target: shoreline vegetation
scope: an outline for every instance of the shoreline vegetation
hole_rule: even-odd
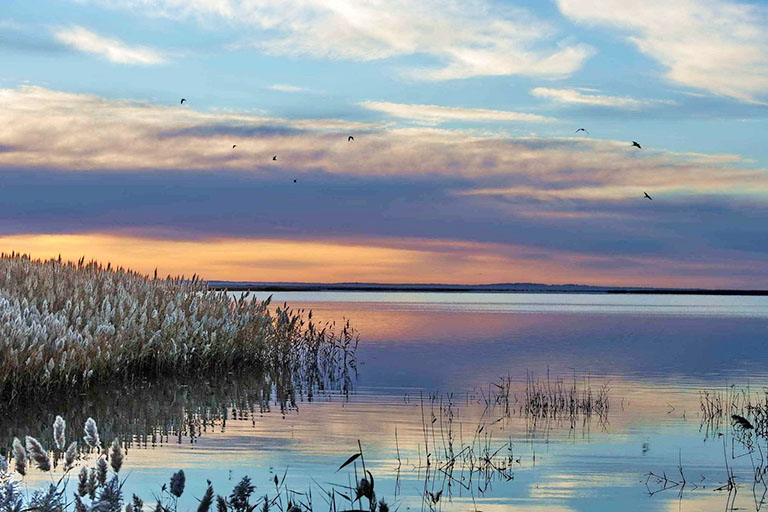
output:
[[[24,398],[47,396],[54,392],[82,392],[101,382],[128,383],[169,376],[215,376],[238,371],[264,375],[276,388],[288,391],[299,386],[305,393],[330,387],[346,390],[351,387],[351,373],[356,371],[357,331],[347,322],[343,325],[314,323],[311,311],[294,310],[285,305],[271,307],[270,300],[254,301],[246,294],[237,299],[230,298],[225,291],[214,290],[198,278],[146,276],[134,271],[93,261],[36,260],[17,252],[0,255],[0,398],[7,403]]]

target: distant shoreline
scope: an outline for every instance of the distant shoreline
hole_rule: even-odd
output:
[[[419,284],[338,283],[288,283],[208,281],[209,289],[232,291],[309,292],[343,291],[352,292],[401,292],[476,293],[558,293],[581,294],[621,294],[644,295],[701,295],[724,296],[768,296],[768,290],[711,289],[637,288],[607,287],[580,285],[505,284],[475,285]]]

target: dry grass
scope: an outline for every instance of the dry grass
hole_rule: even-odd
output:
[[[311,312],[293,311],[286,306],[270,308],[269,301],[251,301],[246,295],[235,301],[224,292],[209,290],[207,284],[196,278],[170,277],[160,279],[94,262],[64,262],[60,260],[33,260],[24,255],[4,254],[0,256],[0,397],[7,401],[21,396],[46,395],[55,390],[88,388],[98,382],[128,381],[163,375],[216,374],[243,368],[266,373],[275,372],[275,379],[300,379],[321,388],[330,380],[338,379],[338,369],[353,367],[357,336],[348,323],[339,327],[332,324],[319,326],[312,321]]]

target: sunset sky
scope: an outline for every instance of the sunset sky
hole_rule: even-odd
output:
[[[96,258],[148,272],[200,274],[205,278],[254,281],[491,283],[528,282],[703,287],[768,288],[768,2],[709,0],[514,0],[2,0],[0,18],[0,250],[28,252],[37,257]]]

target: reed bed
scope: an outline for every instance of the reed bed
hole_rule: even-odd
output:
[[[91,261],[34,260],[24,254],[0,254],[0,397],[7,401],[21,396],[46,395],[55,390],[90,388],[96,383],[138,380],[167,375],[220,374],[243,368],[273,375],[273,380],[291,381],[300,380],[318,389],[345,378],[347,369],[355,367],[356,332],[350,325],[318,324],[312,321],[312,314],[282,306],[270,307],[270,300],[253,301],[245,294],[235,301],[226,292],[212,290],[198,278],[148,276],[126,269]]]
[[[422,421],[421,434],[424,440],[417,445],[418,461],[413,468],[423,473],[422,510],[439,510],[442,502],[465,496],[471,499],[476,510],[480,510],[480,502],[496,484],[513,481],[516,470],[525,464],[536,466],[535,444],[540,430],[544,429],[547,435],[552,428],[567,427],[574,433],[579,419],[586,431],[594,417],[603,426],[608,424],[609,404],[609,387],[606,382],[593,391],[589,378],[577,379],[575,374],[571,385],[559,378],[553,379],[547,374],[546,380],[535,379],[529,372],[520,396],[514,392],[519,387],[509,376],[490,383],[487,388],[478,388],[461,399],[468,406],[481,406],[481,411],[476,423],[468,423],[459,406],[459,397],[453,393],[420,395],[419,400]],[[512,421],[524,421],[527,428],[526,436],[531,443],[533,450],[529,458],[516,454],[511,432],[507,438],[498,433],[507,430]],[[402,464],[399,446],[396,435],[398,462]]]
[[[527,378],[523,405],[525,414],[535,418],[554,419],[564,418],[573,419],[580,417],[588,418],[594,415],[600,418],[606,418],[609,410],[609,388],[607,382],[593,392],[590,382],[585,378],[582,386],[578,386],[575,374],[572,383],[567,383],[559,377],[553,381],[548,374],[546,380],[538,380],[529,374]]]

